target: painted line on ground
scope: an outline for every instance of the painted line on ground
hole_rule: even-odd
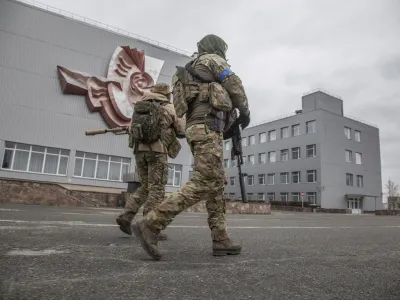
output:
[[[229,228],[236,229],[348,229],[371,228],[400,228],[400,225],[379,225],[375,226],[371,225],[367,225],[365,226],[228,226]],[[94,223],[89,223],[81,221],[37,221],[15,220],[8,220],[0,219],[0,222],[11,223],[23,224],[58,225],[81,226],[94,227],[116,227],[119,226],[115,224]],[[209,228],[208,226],[202,225],[171,225],[167,228],[194,228],[192,229],[201,228]]]

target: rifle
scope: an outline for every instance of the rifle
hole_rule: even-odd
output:
[[[126,127],[118,127],[110,129],[102,129],[85,131],[86,136],[87,135],[91,135],[104,134],[109,132],[113,132],[114,134],[119,135],[129,134],[129,130],[127,125]],[[129,135],[128,147],[133,149],[134,143],[133,139],[131,135]]]
[[[128,127],[115,127],[117,128],[107,129],[103,129],[93,130],[85,131],[86,136],[87,135],[91,135],[104,134],[110,132],[112,132],[118,135],[123,134],[128,134]]]
[[[240,130],[239,123],[235,121],[229,130],[232,132],[232,138],[231,136],[232,142],[231,157],[232,161],[236,157],[239,176],[239,180],[241,192],[242,200],[243,204],[248,202],[243,177],[247,175],[248,174],[242,174],[241,165],[243,164],[243,160],[241,139],[241,134]]]

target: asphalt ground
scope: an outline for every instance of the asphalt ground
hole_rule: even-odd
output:
[[[0,204],[0,299],[177,299],[280,299],[400,299],[400,218],[369,215],[349,215],[275,212],[270,215],[228,215],[229,232],[232,238],[244,247],[240,256],[212,257],[210,234],[206,221],[206,213],[184,213],[178,216],[166,231],[169,239],[158,243],[164,255],[161,261],[152,261],[141,247],[138,240],[121,232],[114,221],[120,210],[111,209],[33,206]]]

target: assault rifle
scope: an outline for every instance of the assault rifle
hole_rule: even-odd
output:
[[[239,124],[239,123],[235,121],[229,130],[232,134],[231,138],[232,140],[231,159],[234,160],[236,156],[236,158],[239,176],[239,180],[241,192],[242,200],[243,204],[248,202],[243,177],[247,175],[242,173],[241,166],[243,163],[242,147],[241,140],[242,140],[241,135]]]
[[[93,130],[85,131],[86,136],[87,135],[91,135],[104,134],[110,132],[112,132],[118,135],[123,134],[128,134],[128,127],[115,127],[117,128],[107,129],[103,129]]]
[[[129,130],[127,125],[126,127],[118,127],[110,129],[102,129],[85,131],[86,136],[87,135],[91,135],[104,134],[110,132],[112,132],[117,135],[122,135],[129,134]],[[133,149],[134,143],[131,135],[129,135],[128,147]]]

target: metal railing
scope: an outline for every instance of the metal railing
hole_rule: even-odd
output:
[[[368,125],[372,127],[378,128],[378,125],[365,121],[362,120],[352,116],[346,115],[343,116],[345,117],[361,123]]]
[[[335,94],[321,88],[316,88],[312,90],[307,92],[303,93],[303,97],[314,93],[317,92],[321,92],[331,96],[337,98],[341,100],[344,100],[341,97]]]
[[[116,33],[142,41],[150,44],[156,46],[179,53],[188,56],[193,55],[187,51],[177,48],[137,34],[129,32],[125,30],[85,17],[81,16],[75,14],[34,0],[12,0],[18,2],[19,2],[35,7],[54,13],[58,14],[71,19],[75,20],[80,21],[89,25],[110,31]]]
[[[255,123],[251,123],[248,127],[249,128],[255,127],[261,125],[275,121],[286,118],[296,115],[296,113],[294,112],[292,113],[290,113],[282,115],[268,119]]]

